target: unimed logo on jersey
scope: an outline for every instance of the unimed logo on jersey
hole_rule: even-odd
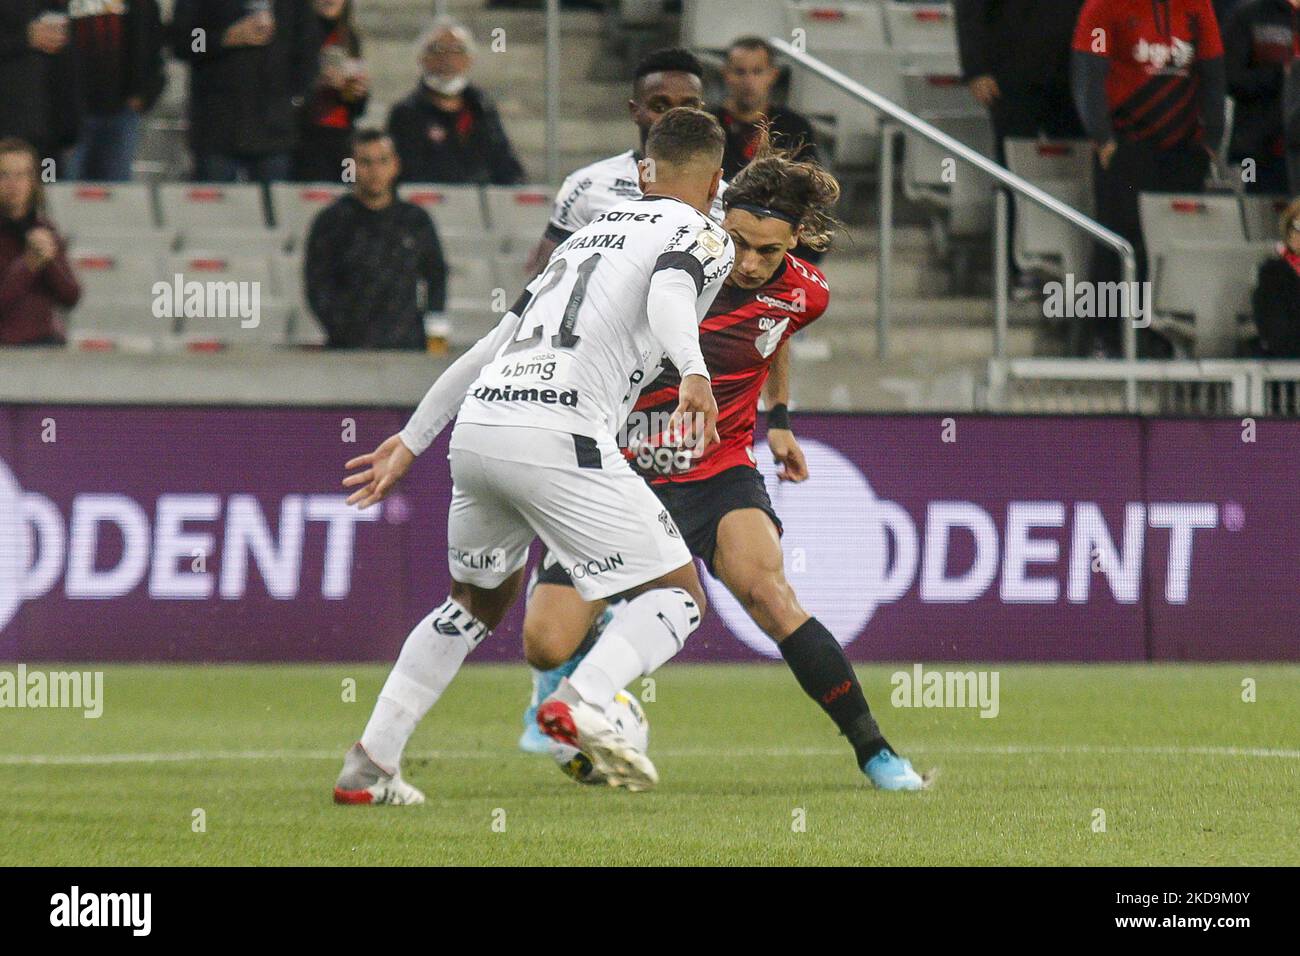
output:
[[[769,455],[757,456],[785,530],[782,542],[788,571],[803,604],[846,644],[862,633],[877,609],[912,594],[923,604],[961,605],[992,597],[1004,605],[1087,604],[1098,589],[1116,603],[1132,605],[1143,599],[1145,551],[1157,536],[1164,538],[1168,554],[1162,589],[1147,598],[1176,606],[1188,603],[1195,553],[1220,527],[1219,507],[1213,502],[1127,501],[1121,522],[1110,524],[1095,501],[1009,500],[994,513],[976,502],[956,498],[928,501],[923,514],[914,514],[897,503],[879,498],[860,469],[832,446],[807,438],[800,440],[815,482],[794,486],[777,483]],[[704,576],[711,603],[734,634],[753,649],[769,657],[780,656],[775,644],[762,633],[728,591],[710,576]],[[973,549],[973,556],[959,561],[954,555],[959,541],[963,556]]]
[[[256,566],[271,598],[295,600],[318,586],[321,597],[332,600],[346,599],[351,589],[356,524],[378,521],[381,509],[358,510],[347,506],[344,495],[285,495],[280,501],[274,526],[257,499],[248,494],[165,493],[146,503],[121,493],[85,493],[74,496],[67,514],[40,492],[22,489],[4,461],[0,459],[0,633],[23,604],[61,589],[65,598],[81,600],[110,600],[123,597],[144,585],[150,598],[170,600],[242,599],[247,592],[252,566]],[[302,579],[307,526],[313,522],[325,526],[323,568],[319,583]],[[102,564],[101,544],[110,538],[120,544],[112,559]]]

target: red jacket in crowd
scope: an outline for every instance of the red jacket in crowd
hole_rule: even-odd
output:
[[[43,342],[62,343],[65,339],[65,326],[55,307],[70,308],[76,305],[81,295],[80,286],[66,257],[66,244],[60,239],[58,254],[41,268],[33,269],[25,253],[27,232],[36,226],[53,230],[53,223],[34,213],[24,218],[16,221],[0,218],[0,345],[13,345]]]

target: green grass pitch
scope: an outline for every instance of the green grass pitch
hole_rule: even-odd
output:
[[[669,666],[659,672],[650,704],[651,750],[663,778],[657,791],[637,794],[571,784],[548,759],[515,751],[528,678],[522,666],[469,665],[412,739],[404,772],[430,799],[421,808],[336,807],[329,797],[343,750],[359,735],[388,666],[115,666],[104,670],[104,714],[96,721],[66,710],[0,710],[0,864],[71,865],[787,864],[908,865],[942,864],[1167,865],[1300,864],[1295,832],[1300,808],[1300,667],[1272,665],[1052,666],[993,665],[1000,675],[1000,713],[988,720],[973,710],[894,708],[889,675],[905,666],[864,666],[858,671],[884,730],[919,769],[941,768],[937,785],[922,794],[886,794],[868,789],[843,740],[780,664],[743,666]],[[1241,700],[1246,677],[1255,680],[1257,701]],[[356,680],[356,702],[344,701],[346,680]]]

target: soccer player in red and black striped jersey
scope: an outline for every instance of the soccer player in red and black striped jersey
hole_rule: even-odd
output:
[[[768,441],[782,480],[803,481],[808,477],[806,461],[792,432],[788,411],[788,338],[823,314],[830,296],[827,283],[820,270],[790,254],[797,243],[824,250],[832,232],[828,211],[840,194],[835,178],[815,164],[795,161],[766,145],[727,189],[723,225],[736,247],[735,267],[700,326],[700,342],[719,409],[717,428],[720,439],[698,456],[675,441],[668,422],[677,404],[678,374],[669,366],[643,390],[623,434],[626,454],[656,492],[692,552],[724,584],[777,645],[802,688],[821,706],[852,745],[857,766],[881,789],[912,790],[924,787],[923,778],[889,746],[871,713],[855,674],[835,636],[803,608],[784,573],[780,521],[770,501],[753,449],[759,395],[767,404]],[[545,555],[530,593],[524,629],[526,656],[539,672],[531,712],[573,668],[591,642],[605,607],[581,600],[566,569]],[[526,730],[520,746],[528,750],[531,736]]]

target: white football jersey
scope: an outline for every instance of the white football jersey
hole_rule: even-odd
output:
[[[495,351],[468,389],[458,417],[460,422],[545,428],[593,437],[615,434],[644,385],[652,380],[662,361],[662,350],[651,329],[647,313],[647,297],[652,276],[658,269],[681,269],[693,277],[697,291],[695,320],[699,324],[731,269],[735,252],[729,236],[720,226],[684,202],[671,197],[645,196],[617,204],[558,246],[545,270],[530,282],[512,312],[521,316],[513,334]]]
[[[629,199],[639,199],[642,194],[639,184],[637,163],[640,157],[639,151],[629,150],[577,170],[566,178],[556,196],[552,214],[544,237],[555,242],[562,242],[579,229],[589,224],[600,214]],[[720,185],[710,215],[719,223],[723,219],[722,196],[727,184],[723,181]]]

